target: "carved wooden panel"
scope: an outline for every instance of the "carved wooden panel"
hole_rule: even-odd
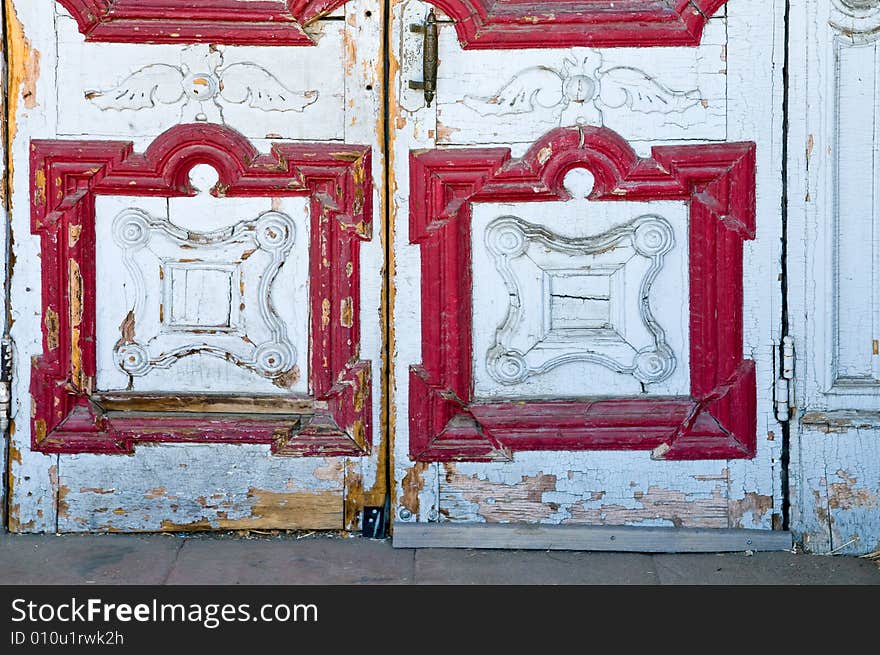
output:
[[[489,374],[502,385],[517,385],[554,369],[577,362],[597,364],[619,374],[630,375],[645,385],[666,380],[676,368],[676,356],[667,343],[666,333],[654,316],[652,287],[675,240],[673,228],[663,217],[646,215],[593,237],[565,238],[514,216],[501,217],[492,222],[485,233],[488,248],[502,277],[509,305],[503,324],[497,328],[494,344],[486,355]],[[603,393],[603,389],[595,388],[594,393]]]
[[[34,141],[32,145],[32,231],[41,237],[43,293],[43,354],[35,360],[31,379],[33,448],[43,452],[130,453],[137,442],[165,441],[270,443],[276,453],[308,455],[357,455],[369,452],[371,436],[370,363],[359,360],[359,243],[370,238],[372,191],[369,147],[319,144],[274,144],[270,154],[260,154],[245,138],[230,129],[213,125],[184,125],[165,132],[142,155],[126,142]],[[211,403],[201,396],[149,397],[136,393],[103,394],[96,386],[96,315],[99,304],[110,301],[97,295],[95,207],[97,196],[160,198],[179,203],[196,193],[189,180],[193,167],[208,164],[220,177],[210,193],[225,198],[305,197],[309,204],[309,302],[296,310],[309,315],[310,361],[294,347],[268,296],[279,268],[297,239],[307,237],[281,209],[246,218],[222,232],[184,230],[164,217],[136,208],[127,208],[114,219],[113,232],[134,290],[134,307],[122,320],[120,340],[111,348],[117,365],[134,379],[192,356],[192,339],[202,339],[195,348],[202,354],[226,360],[284,389],[295,385],[299,370],[308,371],[308,393],[288,393],[268,405],[271,413],[253,412],[262,402],[258,396],[234,398],[202,415],[186,412]],[[191,254],[214,248],[214,262]],[[153,317],[136,326],[136,315]],[[122,412],[117,409],[147,410],[146,414]]]
[[[742,241],[754,238],[755,202],[754,143],[736,143],[655,147],[650,158],[641,160],[621,137],[604,128],[583,127],[556,129],[534,144],[522,160],[511,159],[509,149],[432,150],[413,153],[410,164],[410,239],[421,249],[422,363],[411,367],[409,387],[410,457],[417,461],[479,461],[510,458],[513,451],[542,450],[649,449],[660,459],[753,458],[756,441],[754,363],[743,356],[742,335],[743,290]],[[549,202],[569,197],[562,183],[567,172],[576,167],[585,168],[596,178],[591,201],[683,200],[689,202],[690,320],[690,395],[682,397],[633,397],[550,400],[483,401],[473,396],[471,221],[474,203]],[[646,217],[598,239],[618,243],[622,237],[659,267],[659,255],[669,249],[671,234],[661,217]],[[494,250],[509,261],[534,238],[552,252],[558,245],[554,235],[516,219],[502,218]],[[645,347],[642,360],[637,353],[629,365],[643,377],[660,376],[673,364],[655,327],[654,342]],[[498,372],[513,380],[529,370],[528,362],[500,354]],[[601,291],[593,308],[572,319],[582,329],[603,312]],[[587,254],[599,248],[597,243],[573,243]],[[513,324],[500,338],[516,338]],[[649,264],[641,288],[652,279]],[[651,321],[650,305],[644,319]]]
[[[437,73],[436,110],[436,144],[506,143],[530,144],[552,129],[572,125],[607,126],[632,140],[677,139],[722,140],[726,138],[727,85],[725,20],[717,17],[708,23],[699,47],[664,49],[662,57],[644,57],[644,48],[633,47],[606,49],[566,46],[552,41],[539,49],[487,50],[462,49],[453,25],[440,23],[438,41],[440,63]],[[408,81],[421,79],[422,36],[409,31],[409,26],[424,20],[424,4],[412,0],[398,5],[402,74],[397,91],[400,105],[408,111],[428,110],[422,93],[409,87]]]
[[[57,88],[58,132],[65,135],[105,135],[114,137],[157,136],[173,124],[199,122],[225,124],[253,139],[272,138],[345,141],[346,72],[343,66],[330,64],[344,48],[347,27],[340,21],[326,21],[318,46],[296,50],[295,65],[284,65],[278,57],[279,49],[268,47],[240,47],[211,44],[164,44],[147,47],[135,43],[85,43],[72,19],[61,15],[57,19],[56,41],[64,56],[58,60],[58,76],[65,82]]]
[[[100,41],[138,43],[218,43],[242,45],[315,45],[305,30],[306,26],[344,4],[346,0],[213,0],[207,2],[192,2],[188,0],[57,0],[77,21],[80,31],[91,41]]]
[[[236,394],[307,392],[309,215],[306,198],[215,198],[208,193],[218,180],[211,167],[196,167],[190,177],[194,187],[203,190],[197,196],[173,199],[102,196],[96,197],[97,296],[100,300],[97,320],[97,390],[176,393],[202,392]]]
[[[837,0],[832,4],[831,23],[833,30],[833,94],[834,104],[833,127],[832,214],[831,259],[829,268],[833,277],[831,289],[833,309],[830,315],[831,355],[825,381],[827,392],[875,394],[880,380],[880,241],[877,237],[880,221],[880,104],[880,3],[871,1]]]

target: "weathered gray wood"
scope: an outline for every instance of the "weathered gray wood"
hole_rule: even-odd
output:
[[[737,529],[704,529],[610,526],[584,526],[468,523],[470,524],[407,524],[398,522],[394,527],[393,544],[394,548],[466,548],[489,549],[565,550],[672,553],[759,551],[785,551],[793,546],[790,532]]]

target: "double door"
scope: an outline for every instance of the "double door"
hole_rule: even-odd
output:
[[[524,523],[766,529],[783,526],[782,429],[774,410],[781,333],[782,3],[656,0],[523,2],[506,0],[271,2],[244,0],[12,0],[8,7],[11,226],[8,329],[13,345],[8,523],[14,531],[357,530],[385,517],[395,524]]]

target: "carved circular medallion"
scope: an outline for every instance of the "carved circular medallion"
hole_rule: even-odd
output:
[[[113,231],[115,241],[124,248],[138,248],[147,244],[150,239],[150,226],[147,218],[141,211],[131,210],[122,213],[114,220]]]
[[[565,95],[570,101],[578,103],[584,103],[594,99],[598,90],[598,86],[593,78],[583,75],[573,75],[567,82],[565,86]]]
[[[523,232],[521,228],[513,222],[501,219],[494,224],[486,233],[486,241],[488,249],[495,254],[511,257],[516,257],[524,253],[528,245]]]
[[[295,236],[295,225],[292,219],[288,216],[279,212],[267,212],[260,217],[256,225],[255,234],[257,242],[261,248],[268,251],[285,250],[292,244]]]
[[[264,343],[257,349],[255,357],[256,366],[267,376],[275,375],[287,371],[292,367],[294,359],[294,354],[291,348],[286,343]]]
[[[131,375],[136,376],[144,375],[150,371],[152,367],[149,355],[145,349],[137,343],[123,345],[115,350],[117,364],[122,370]]]
[[[634,247],[642,256],[651,257],[669,252],[674,244],[674,235],[670,225],[665,221],[650,217],[641,221],[634,233]]]
[[[643,383],[652,383],[664,380],[674,372],[676,365],[675,357],[671,350],[665,346],[658,348],[651,347],[640,350],[635,361],[636,369],[633,375]]]
[[[527,379],[529,372],[528,366],[523,356],[519,353],[515,351],[507,351],[494,358],[490,363],[490,370],[499,381],[504,384],[515,384],[523,382]]]
[[[831,14],[830,25],[841,32],[846,37],[871,40],[880,37],[880,0],[832,0],[834,6]]]

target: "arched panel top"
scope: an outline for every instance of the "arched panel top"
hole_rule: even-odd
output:
[[[464,48],[480,49],[547,48],[587,46],[596,47],[699,46],[704,28],[710,17],[725,4],[725,0],[428,0],[455,20],[459,40]]]
[[[215,0],[197,3],[186,0],[56,0],[70,12],[88,41],[138,43],[209,43],[235,45],[301,45],[308,46],[316,44],[304,30],[305,26],[345,4],[346,0]]]

